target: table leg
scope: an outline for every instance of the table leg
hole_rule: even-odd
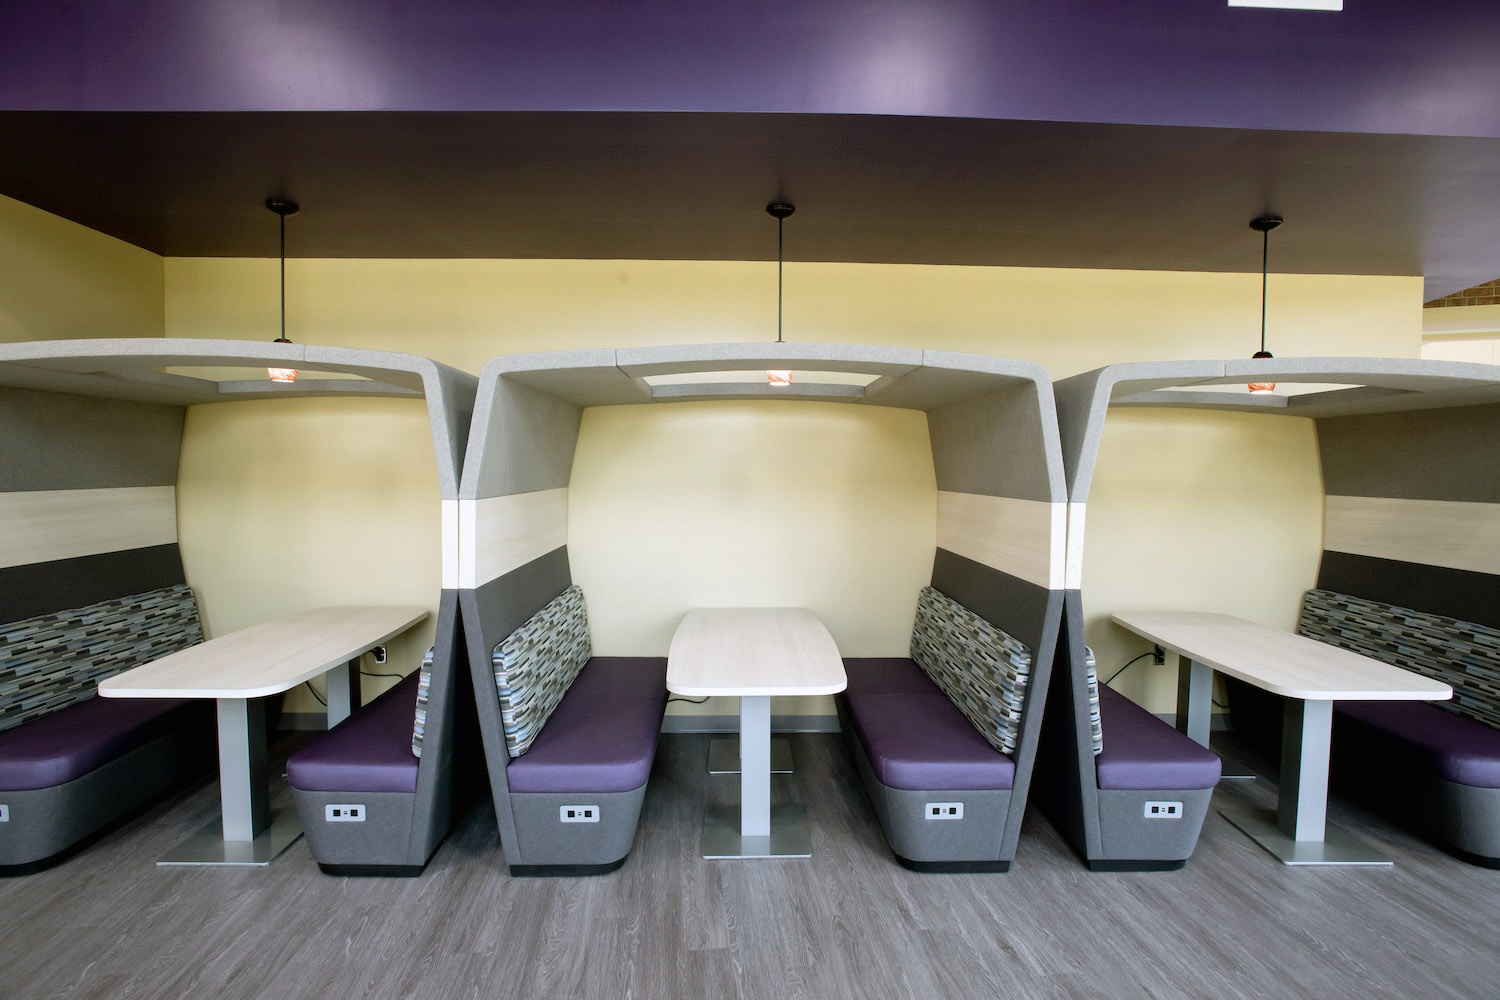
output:
[[[740,804],[738,809],[712,804],[706,807],[702,839],[702,854],[707,859],[732,859],[810,857],[811,839],[803,805],[785,802],[773,807],[770,802],[771,752],[770,725],[770,698],[766,696],[741,696],[740,767]]]
[[[1332,718],[1332,701],[1303,701],[1287,699],[1284,710],[1280,780],[1277,815],[1279,829],[1295,841],[1322,841],[1325,835]]]
[[[1209,666],[1195,661],[1184,654],[1178,654],[1178,691],[1176,728],[1204,747],[1209,746],[1212,717],[1212,691],[1213,671]]]
[[[1223,815],[1270,853],[1289,865],[1391,865],[1391,860],[1378,854],[1352,836],[1327,826],[1326,818],[1333,702],[1287,699],[1284,710],[1280,782],[1276,814],[1260,810],[1222,810]]]
[[[270,820],[264,702],[260,699],[225,699],[217,702],[223,840],[229,841],[250,841],[265,830]]]
[[[174,866],[266,865],[302,835],[302,827],[294,808],[274,815],[269,806],[268,766],[264,699],[223,699],[217,701],[221,799],[221,818],[205,826],[159,859],[157,865]]]
[[[356,657],[345,664],[328,671],[325,675],[326,679],[327,713],[327,728],[331,729],[349,717],[353,710],[360,706],[360,658]]]
[[[770,832],[770,698],[766,696],[746,696],[740,698],[741,832],[742,837],[768,836]]]

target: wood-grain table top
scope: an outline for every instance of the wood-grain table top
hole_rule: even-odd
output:
[[[714,696],[831,695],[846,688],[847,680],[839,650],[824,625],[811,611],[803,608],[704,608],[689,610],[674,635],[669,652],[666,686],[671,692],[691,697]]]
[[[428,610],[416,607],[357,606],[307,609],[276,620],[253,625],[166,656],[99,682],[100,696],[120,698],[256,698],[283,692],[349,661],[427,618]]]
[[[1307,700],[1445,700],[1452,697],[1452,687],[1428,677],[1301,635],[1218,613],[1177,611],[1123,611],[1112,614],[1113,621],[1161,646],[1220,672],[1282,696]]]

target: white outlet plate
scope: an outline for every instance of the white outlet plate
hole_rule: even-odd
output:
[[[1143,814],[1145,818],[1166,819],[1180,819],[1183,815],[1183,803],[1179,801],[1147,801],[1144,805]]]
[[[600,819],[600,811],[598,805],[565,805],[559,807],[560,823],[598,823]]]
[[[325,821],[330,822],[362,822],[366,820],[367,811],[364,804],[327,804],[325,808]]]
[[[925,804],[924,811],[925,818],[929,820],[950,819],[963,819],[964,805],[960,802],[930,802]]]
[[[0,804],[0,822],[9,822],[9,808],[7,804]]]

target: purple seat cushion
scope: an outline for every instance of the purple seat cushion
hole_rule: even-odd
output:
[[[847,658],[843,660],[847,678],[846,692],[853,694],[926,694],[940,690],[910,657],[872,657],[868,658]]]
[[[1100,709],[1104,743],[1102,752],[1095,756],[1099,789],[1182,790],[1213,788],[1221,777],[1221,762],[1215,754],[1107,686],[1100,685]]]
[[[510,763],[505,776],[513,793],[599,793],[632,791],[646,783],[655,753],[667,699],[665,683],[666,661],[665,657],[592,657],[578,674],[528,750]]]
[[[1392,701],[1336,702],[1335,751],[1345,735],[1371,742],[1449,781],[1475,787],[1500,788],[1500,732],[1475,721],[1420,702]]]
[[[420,673],[414,671],[398,684],[293,755],[287,761],[287,778],[294,788],[305,791],[334,792],[416,792],[419,760],[412,752],[412,722]]]
[[[1013,788],[1015,762],[992,747],[911,658],[890,658],[851,658],[844,660],[849,686],[839,696],[876,777],[887,787],[911,790],[989,790]]]
[[[206,755],[214,750],[214,710],[211,702],[155,699],[110,699],[95,697],[0,733],[0,792],[49,788],[71,781],[180,727],[191,727],[201,731]]]

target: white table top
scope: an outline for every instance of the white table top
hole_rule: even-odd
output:
[[[99,694],[107,698],[256,698],[283,692],[349,661],[422,621],[429,612],[417,607],[364,607],[319,608],[300,611],[279,620],[254,625],[166,656],[99,682]]]
[[[1113,621],[1161,646],[1222,672],[1282,696],[1307,700],[1445,700],[1452,697],[1452,688],[1436,680],[1300,635],[1217,613],[1170,611],[1125,611],[1112,614]]]
[[[668,658],[667,689],[674,693],[689,696],[765,696],[834,694],[848,685],[839,650],[827,630],[811,611],[801,608],[707,608],[689,610],[673,636]]]

